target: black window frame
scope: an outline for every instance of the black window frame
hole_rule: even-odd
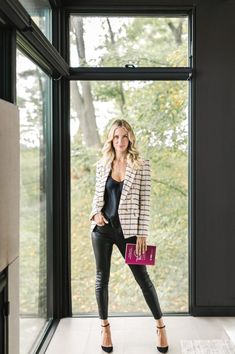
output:
[[[139,6],[98,6],[77,6],[75,5],[64,8],[65,33],[64,50],[66,54],[66,61],[70,63],[69,32],[69,19],[71,15],[94,15],[98,16],[109,15],[121,16],[140,15],[154,15],[158,16],[175,15],[187,15],[189,20],[188,23],[188,31],[189,67],[153,67],[143,68],[97,67],[89,67],[81,68],[70,67],[70,73],[69,80],[94,80],[98,81],[107,80],[151,80],[155,81],[164,80],[189,80],[189,115],[188,119],[189,123],[189,146],[188,169],[188,204],[189,208],[188,213],[188,276],[189,291],[188,296],[189,312],[184,312],[164,313],[164,315],[184,316],[194,313],[195,301],[195,247],[193,247],[195,240],[195,227],[193,223],[194,217],[195,190],[194,175],[195,154],[194,153],[194,137],[195,131],[194,127],[195,93],[195,82],[194,78],[195,70],[195,20],[196,10],[195,6],[181,6],[173,7],[169,6],[165,7],[156,5],[147,7]],[[73,317],[91,317],[95,315],[73,315]],[[118,316],[127,316],[127,314],[121,313]],[[141,314],[132,314],[132,316],[138,316]],[[70,145],[69,140],[66,144]]]

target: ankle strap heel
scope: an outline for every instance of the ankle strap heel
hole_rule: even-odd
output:
[[[158,351],[162,353],[166,353],[168,350],[168,346],[164,347],[159,347],[157,346]],[[162,329],[165,328],[165,325],[161,326],[157,326],[157,332],[158,334],[158,329]]]
[[[113,346],[108,346],[110,347],[103,346],[101,345],[102,350],[107,353],[111,353],[113,350]],[[101,325],[101,327],[108,327],[110,324],[109,323],[105,325]]]

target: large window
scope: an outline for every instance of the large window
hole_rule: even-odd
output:
[[[101,148],[107,136],[108,127],[115,118],[123,118],[129,121],[134,128],[140,152],[146,158],[150,159],[152,174],[151,205],[151,218],[149,242],[157,245],[157,265],[149,268],[149,272],[156,286],[163,312],[188,312],[188,164],[189,88],[188,81],[154,81],[150,80],[76,81],[71,81],[71,180],[72,280],[73,314],[97,313],[95,294],[95,262],[90,237],[90,225],[89,218],[95,182],[95,163],[101,155]],[[142,16],[135,17],[114,17],[70,16],[70,61],[72,66],[89,67],[105,67],[124,67],[129,64],[140,67],[190,67],[188,16]],[[114,247],[110,285],[110,313],[149,313],[141,292],[116,248]]]
[[[83,81],[71,83],[72,100],[71,105],[71,128],[72,222],[72,281],[73,313],[97,313],[97,308],[94,291],[95,283],[95,263],[90,238],[90,223],[88,219],[91,207],[95,181],[95,168],[94,164],[100,156],[100,149],[106,138],[108,128],[113,120],[121,117],[127,119],[134,128],[140,152],[143,156],[150,158],[152,173],[151,206],[151,220],[149,242],[158,246],[157,266],[148,268],[158,292],[163,312],[188,312],[188,306],[188,81],[105,81],[95,82]],[[141,292],[118,250],[114,247],[110,285],[110,313],[137,312],[145,313],[149,311],[145,303]],[[81,106],[81,99],[79,95],[83,97]]]
[[[41,70],[18,50],[17,53],[17,104],[20,110],[20,350],[21,354],[26,354],[30,352],[46,325],[48,320],[47,301],[48,303],[47,290],[47,246],[48,224],[47,212],[48,208],[49,178],[49,171],[47,167],[49,156],[47,137],[49,134],[49,130],[51,119],[51,80]]]

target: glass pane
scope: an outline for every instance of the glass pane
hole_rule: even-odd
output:
[[[178,17],[103,17],[71,16],[70,21],[70,58],[71,66],[76,67],[84,67],[88,66],[101,67],[125,67],[126,64],[132,64],[138,67],[183,67],[188,66],[188,17],[184,16]]]
[[[21,3],[25,8],[33,20],[48,39],[49,40],[51,41],[51,9],[50,5],[49,0],[19,0]]]
[[[48,175],[46,166],[48,156],[46,153],[47,144],[46,140],[48,125],[51,119],[51,81],[41,70],[18,50],[17,53],[17,104],[20,110],[20,349],[22,354],[29,353],[33,345],[42,331],[48,319],[47,312],[47,194],[48,188],[47,181]]]
[[[151,203],[151,222],[148,243],[157,245],[157,266],[147,268],[156,287],[163,312],[188,312],[188,81],[119,81],[113,82],[107,81],[93,82],[71,82],[71,178],[72,244],[72,287],[73,313],[97,313],[97,308],[95,296],[95,262],[90,237],[90,224],[89,217],[94,192],[95,180],[95,163],[101,155],[101,148],[107,136],[107,130],[113,120],[117,118],[123,118],[128,120],[134,129],[136,135],[138,148],[142,155],[150,159],[152,174]],[[149,312],[140,290],[117,248],[113,248],[111,274],[109,288],[109,313],[132,312]]]

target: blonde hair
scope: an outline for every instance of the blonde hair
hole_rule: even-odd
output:
[[[111,126],[108,133],[108,137],[102,149],[103,157],[99,160],[102,161],[105,166],[109,164],[111,164],[115,157],[115,152],[112,141],[113,141],[114,133],[117,128],[121,127],[125,129],[127,131],[128,135],[129,142],[127,150],[127,160],[130,164],[132,168],[137,169],[141,168],[143,161],[138,150],[136,146],[136,140],[135,135],[132,128],[128,122],[126,120],[122,119],[116,119],[111,125]]]

